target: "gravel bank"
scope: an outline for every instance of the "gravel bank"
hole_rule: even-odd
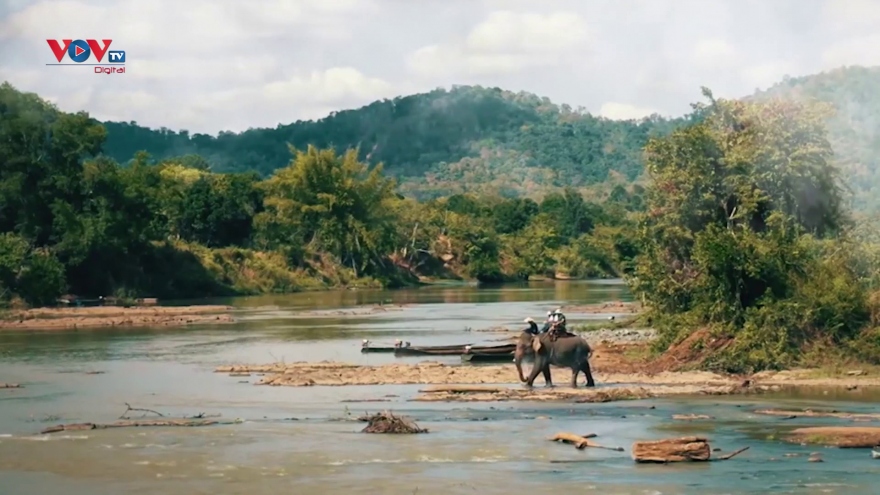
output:
[[[657,336],[656,330],[652,329],[631,329],[625,328],[623,329],[603,329],[580,332],[579,333],[591,343],[598,343],[603,342],[623,344],[629,344],[646,343],[654,340]]]

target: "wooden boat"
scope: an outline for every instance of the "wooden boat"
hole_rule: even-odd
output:
[[[374,347],[370,345],[371,343],[368,339],[363,339],[361,347],[361,353],[392,353],[396,350],[402,348],[411,346],[409,342],[404,342],[399,340],[396,340],[393,346],[384,346]]]
[[[502,354],[500,355],[512,354],[516,348],[515,342],[510,344],[505,344],[490,346],[472,346],[465,348],[465,354]]]
[[[401,347],[394,351],[396,356],[433,355],[461,355],[473,353],[492,354],[510,354],[515,350],[516,344],[506,344],[494,346],[473,346],[469,344],[468,345],[446,346],[441,346]]]
[[[361,351],[363,353],[392,353],[399,348],[397,347],[392,347],[385,346],[375,347],[365,346],[367,347],[362,346]]]
[[[514,352],[508,353],[470,353],[461,355],[461,361],[469,363],[494,362],[494,363],[507,362],[511,362],[514,357]]]
[[[464,348],[467,346],[460,345],[455,346],[443,346],[421,347],[402,347],[395,350],[395,356],[405,356],[428,355],[459,355],[464,353]]]

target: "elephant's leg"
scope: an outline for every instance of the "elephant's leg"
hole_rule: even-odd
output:
[[[534,363],[531,370],[529,375],[525,382],[525,387],[531,388],[533,385],[536,378],[544,369],[548,367],[548,363],[540,356],[536,355],[534,359]]]
[[[549,363],[548,363],[542,370],[545,383],[545,387],[552,388],[553,386]]]
[[[576,364],[572,367],[571,387],[573,388],[577,388],[577,378],[581,370],[581,367]]]
[[[594,379],[591,372],[591,368],[588,360],[586,358],[582,364],[581,369],[586,377],[586,387],[595,387]]]

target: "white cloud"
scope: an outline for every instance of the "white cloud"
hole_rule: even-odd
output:
[[[64,110],[88,110],[99,119],[132,120],[155,127],[186,128],[193,132],[238,130],[324,116],[331,111],[360,106],[376,99],[456,84],[476,84],[533,92],[561,103],[595,109],[610,118],[638,118],[652,113],[679,114],[689,111],[689,103],[700,99],[699,86],[709,86],[717,96],[738,97],[774,83],[784,75],[798,76],[846,64],[880,64],[880,0],[621,0],[487,0],[469,3],[467,10],[452,2],[406,2],[387,0],[54,0],[0,1],[0,79],[50,98]],[[45,40],[65,38],[113,39],[112,48],[127,51],[126,75],[95,75],[85,67],[45,67],[55,60]]]
[[[392,85],[381,79],[367,76],[352,67],[339,67],[295,76],[253,87],[211,93],[197,97],[191,106],[198,111],[209,112],[216,108],[223,108],[232,114],[247,117],[247,122],[239,118],[235,119],[237,129],[266,126],[273,127],[278,123],[288,123],[297,119],[320,118],[326,116],[329,110],[363,105],[382,98],[391,98],[398,94]]]
[[[432,44],[416,50],[409,58],[409,68],[421,76],[435,76],[444,74],[485,75],[514,73],[530,67],[549,65],[556,63],[573,50],[584,50],[589,37],[586,21],[577,14],[569,12],[553,12],[546,14],[527,12],[496,11],[491,13],[486,19],[474,27],[463,40],[456,40],[444,45]]]
[[[473,29],[466,39],[465,46],[470,50],[485,53],[525,52],[523,53],[554,52],[575,47],[586,40],[587,36],[586,22],[579,15],[569,12],[556,12],[544,15],[533,13],[517,13],[509,11],[498,11],[490,14],[488,18]]]
[[[651,108],[641,107],[625,103],[609,102],[602,104],[598,113],[599,115],[610,119],[623,120],[639,119],[659,112]]]
[[[838,67],[844,65],[857,65],[861,64],[870,65],[880,65],[880,31],[878,33],[856,38],[850,38],[834,44],[825,49],[822,53],[821,57],[825,67],[828,68]]]
[[[850,30],[856,28],[867,28],[875,31],[880,25],[880,3],[876,0],[825,0],[822,10],[822,15],[827,21],[832,29],[845,30]]]
[[[774,61],[772,62],[760,63],[746,67],[740,72],[742,80],[748,85],[753,88],[766,88],[782,80],[785,75],[792,75],[794,68],[793,64],[785,61]]]
[[[308,76],[294,77],[284,81],[273,82],[264,86],[262,92],[269,99],[276,101],[301,101],[309,99],[322,103],[330,103],[345,99],[370,100],[388,95],[393,89],[390,84],[380,79],[366,76],[354,68],[348,67],[329,69],[323,72],[313,71]]]
[[[731,61],[737,54],[736,49],[728,42],[722,39],[716,38],[710,38],[697,41],[694,46],[693,51],[693,57],[696,62],[701,63],[715,63],[719,61]]]

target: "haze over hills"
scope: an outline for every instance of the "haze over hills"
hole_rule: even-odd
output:
[[[667,133],[691,117],[669,118],[655,116],[633,121],[612,121],[530,93],[475,86],[462,86],[374,102],[358,109],[339,111],[317,121],[299,121],[273,128],[251,129],[241,133],[221,132],[217,137],[141,127],[135,123],[105,122],[108,132],[105,153],[123,163],[131,159],[136,151],[145,150],[158,160],[192,154],[203,156],[214,172],[258,171],[263,177],[288,164],[291,156],[286,143],[302,149],[309,144],[342,148],[359,146],[361,157],[373,163],[384,162],[386,172],[400,180],[404,194],[425,198],[462,192],[489,190],[508,196],[532,195],[544,188],[567,185],[583,187],[607,182],[633,182],[643,173],[642,148],[651,136]],[[856,209],[873,210],[880,208],[880,119],[880,69],[853,66],[813,75],[788,79],[748,97],[759,98],[778,95],[821,99],[834,105],[838,112],[829,121],[830,138],[850,184],[854,187]]]

